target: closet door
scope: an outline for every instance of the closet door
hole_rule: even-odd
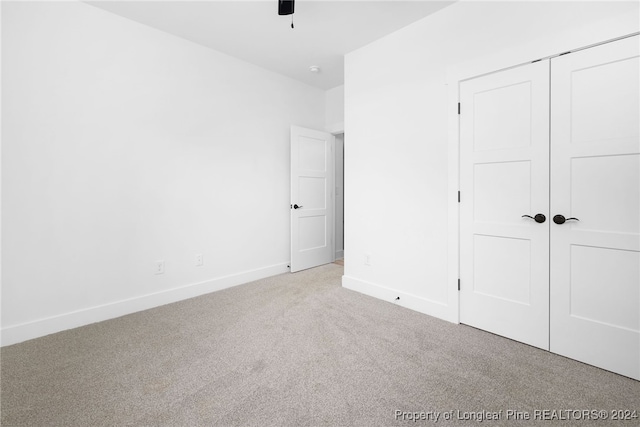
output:
[[[551,230],[550,351],[640,380],[640,134],[639,40],[636,36],[551,59],[551,216],[561,215],[565,218],[574,218],[563,223],[560,217],[550,223]]]
[[[548,286],[549,274],[548,161],[549,147],[549,61],[541,61],[461,82],[460,151],[461,191],[460,218],[460,257],[461,263],[460,322],[542,348],[549,349],[549,305]]]

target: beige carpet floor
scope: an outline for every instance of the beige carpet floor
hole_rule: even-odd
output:
[[[465,326],[455,325],[341,288],[342,266],[331,264],[314,269],[273,277],[223,291],[28,341],[1,349],[1,426],[313,426],[496,425],[538,426],[639,425],[638,419],[621,422],[584,420],[585,416],[560,411],[640,410],[640,382]],[[520,416],[574,418],[552,421],[507,419],[508,411],[520,411]],[[497,412],[500,419],[479,421],[488,411]],[[399,419],[398,410],[410,413]],[[406,418],[425,418],[415,422]]]

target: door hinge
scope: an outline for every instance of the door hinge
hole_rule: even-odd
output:
[[[458,103],[458,115],[462,114],[461,113],[461,103]]]
[[[461,193],[462,192],[458,191],[458,203],[460,203],[461,199]]]
[[[458,279],[458,291],[460,291],[461,287],[461,281],[462,280]]]

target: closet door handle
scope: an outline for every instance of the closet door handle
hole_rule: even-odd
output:
[[[565,218],[564,216],[559,214],[560,215],[555,215],[553,218],[553,222],[557,224],[562,224],[566,222],[571,220],[580,221],[578,218],[571,217],[569,218]]]
[[[304,206],[300,206],[296,204],[294,204],[293,207],[295,209],[299,209],[303,207]]]
[[[533,219],[538,223],[543,223],[546,221],[546,217],[544,214],[538,213],[533,217],[529,215],[522,215],[523,219],[525,217]]]

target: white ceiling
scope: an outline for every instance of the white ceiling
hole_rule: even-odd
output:
[[[291,17],[277,15],[278,0],[242,1],[103,1],[87,1],[91,5],[222,52],[322,89],[329,89],[343,84],[344,64],[343,55],[410,24],[453,3],[433,0],[411,1],[394,0],[380,1],[353,0],[347,1],[297,0],[295,4],[294,29],[290,27]],[[318,74],[311,73],[308,68],[315,64],[322,69]]]

